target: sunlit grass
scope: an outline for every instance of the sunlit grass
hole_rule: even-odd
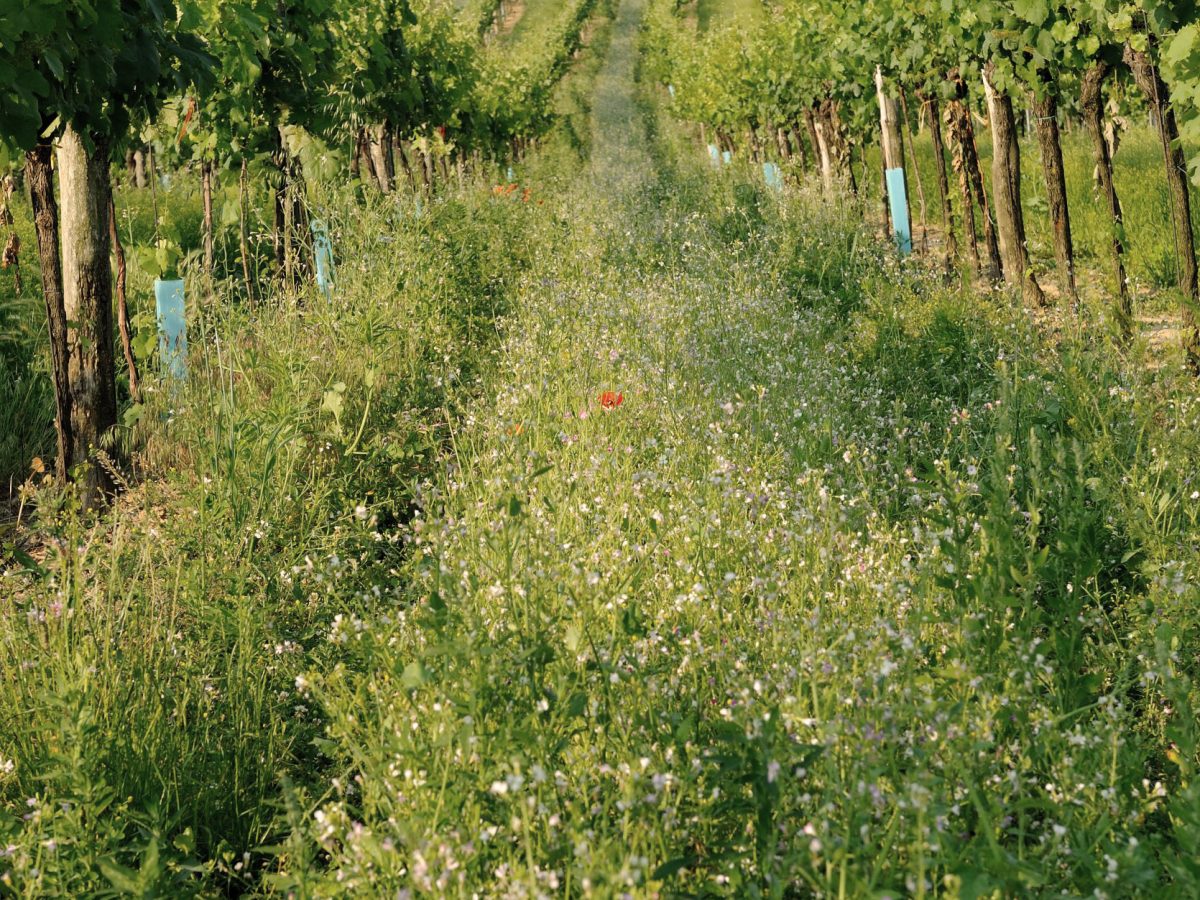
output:
[[[703,31],[722,24],[737,23],[749,24],[764,15],[762,0],[698,0],[696,6],[699,26]]]

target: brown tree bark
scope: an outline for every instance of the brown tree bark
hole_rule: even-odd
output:
[[[287,150],[283,133],[279,132],[276,155],[279,180],[274,199],[275,213],[275,254],[279,272],[289,289],[295,289],[302,273],[308,269],[309,243],[307,212],[304,202],[304,180],[300,161]]]
[[[377,186],[378,182],[375,170],[375,164],[370,153],[370,140],[365,126],[359,128],[356,135],[355,152],[356,174],[361,178],[368,180]]]
[[[814,144],[824,192],[826,196],[832,196],[834,192],[834,164],[828,125],[824,118],[813,113],[811,117],[814,137]]]
[[[1105,61],[1096,61],[1082,76],[1080,96],[1083,118],[1092,140],[1095,171],[1099,181],[1100,194],[1109,212],[1111,223],[1110,255],[1114,274],[1117,303],[1116,312],[1119,327],[1126,338],[1132,334],[1133,319],[1132,308],[1123,261],[1124,251],[1124,237],[1123,214],[1115,187],[1110,145],[1104,129],[1102,87],[1110,69]]]
[[[935,163],[935,171],[942,217],[942,225],[945,238],[945,263],[948,271],[957,257],[957,245],[946,164],[944,144],[941,129],[939,102],[935,96],[926,96],[922,93],[918,93],[918,97],[928,108],[928,121]]]
[[[239,245],[244,282],[248,302],[254,305],[256,298],[250,268],[250,255],[248,239],[249,190],[248,185],[248,163],[244,157],[241,161],[239,181]]]
[[[421,157],[422,169],[425,189],[428,193],[432,193],[434,181],[434,169],[432,156],[427,145],[419,150]],[[519,139],[517,139],[517,149],[516,156],[519,163],[523,155]]]
[[[786,131],[781,126],[772,128],[775,138],[777,150],[782,161],[786,162],[790,160],[792,155],[792,151]]]
[[[396,169],[394,147],[393,129],[390,123],[385,121],[381,128],[381,148],[384,160],[384,167],[390,186],[394,189],[396,185]]]
[[[1078,303],[1073,244],[1058,121],[1058,100],[1055,87],[1046,76],[1042,86],[1043,94],[1032,98],[1032,109],[1047,193],[1057,266],[1064,291],[1074,310]]]
[[[1006,277],[1009,284],[1020,287],[1023,299],[1028,306],[1045,306],[1046,299],[1031,269],[1026,242],[1020,188],[1020,155],[1017,128],[1011,100],[1007,93],[997,90],[992,80],[994,76],[994,63],[988,62],[984,68],[983,76],[993,142],[992,180],[998,227]]]
[[[390,134],[385,124],[379,124],[371,127],[369,137],[369,149],[373,172],[377,185],[382,193],[387,194],[392,190],[392,177],[386,158],[390,153]]]
[[[852,195],[857,196],[858,189],[853,170],[851,158],[851,147],[843,124],[838,113],[837,104],[832,98],[827,98],[821,102],[818,114],[818,120],[824,124],[826,131],[826,138],[835,177]]]
[[[751,162],[756,163],[760,163],[763,159],[759,131],[755,125],[751,125],[747,130],[747,143],[749,150]]]
[[[108,218],[109,236],[116,263],[116,277],[115,286],[116,292],[118,329],[127,366],[131,398],[136,403],[140,403],[140,378],[132,346],[126,291],[127,273],[126,259],[117,224],[114,200],[110,189],[108,208]]]
[[[819,144],[818,136],[816,128],[815,103],[813,108],[804,110],[804,122],[812,152],[814,165],[824,176],[824,169],[822,153]]]
[[[981,214],[985,256],[981,260],[981,274],[989,280],[999,280],[1003,275],[1003,265],[990,203],[984,186],[982,173],[968,101],[968,89],[965,82],[955,71],[950,77],[955,87],[955,98],[947,106],[947,122],[953,117],[961,144],[962,162],[969,186]]]
[[[920,168],[917,162],[914,137],[912,131],[905,90],[902,85],[898,86],[905,139],[905,147],[909,162],[907,170],[912,172],[916,184],[919,213],[922,232],[922,252],[926,251],[928,246],[927,207]]]
[[[804,138],[798,124],[790,129],[791,142],[794,154],[799,162],[799,166],[801,170],[807,170],[810,164],[809,148],[806,147]]]
[[[396,140],[396,147],[401,163],[410,185],[410,188],[415,192],[417,189],[417,182],[409,156],[405,149],[403,140]]]
[[[284,276],[286,259],[285,244],[286,217],[285,213],[286,191],[286,176],[281,166],[278,175],[280,182],[275,189],[273,199],[273,249],[277,273],[280,277]]]
[[[1172,201],[1172,216],[1178,266],[1177,286],[1186,299],[1181,310],[1183,343],[1189,366],[1200,374],[1200,330],[1190,304],[1199,298],[1195,243],[1190,210],[1190,197],[1184,153],[1179,141],[1179,131],[1168,88],[1148,52],[1135,50],[1127,43],[1124,49],[1124,60],[1133,73],[1135,80],[1155,115],[1164,156],[1168,186]]]
[[[59,140],[58,153],[61,201],[61,222],[63,305],[68,325],[68,374],[71,409],[71,465],[89,462],[117,421],[112,323],[112,279],[107,221],[110,190],[108,146],[98,139],[90,150],[74,127],[68,124]],[[85,465],[78,480],[81,502],[85,509],[97,505],[112,483],[103,465]]]
[[[989,270],[985,273],[982,264],[976,227],[975,208],[972,193],[972,157],[974,153],[974,142],[970,132],[969,114],[961,100],[952,100],[947,105],[944,114],[952,151],[952,166],[958,177],[963,213],[963,228],[969,251],[973,275],[977,277],[984,276],[992,280],[996,277],[989,262]],[[977,159],[973,162],[977,169]]]
[[[146,179],[151,191],[153,223],[156,233],[159,225],[158,196],[157,198],[158,182],[154,150],[152,145],[147,145],[146,152]]]
[[[54,188],[53,147],[46,143],[39,143],[26,157],[25,169],[30,195],[37,238],[42,285],[48,323],[52,376],[55,390],[57,447],[56,474],[60,483],[68,479],[74,440],[72,427],[67,320],[64,304],[61,262],[59,251],[59,217]]]
[[[214,276],[215,262],[214,255],[214,224],[212,182],[213,174],[213,163],[205,161],[201,165],[202,196],[203,206],[203,233],[202,238],[205,275],[209,281],[210,287]]]

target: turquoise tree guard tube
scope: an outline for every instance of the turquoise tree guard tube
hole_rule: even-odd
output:
[[[778,191],[782,190],[783,186],[782,174],[780,168],[774,163],[766,161],[763,165],[763,174],[765,183],[767,187],[773,190]]]
[[[894,235],[897,247],[901,255],[909,255],[912,251],[912,238],[909,227],[909,216],[904,173],[901,167],[886,170],[886,182]]]
[[[165,371],[175,380],[184,380],[186,376],[186,364],[187,346],[184,281],[156,279],[154,285],[156,304],[160,356]]]
[[[314,240],[314,250],[317,288],[324,294],[327,301],[332,300],[332,291],[336,276],[332,246],[325,224],[319,220],[313,220],[310,225]]]
[[[717,147],[709,143],[707,147],[711,162],[714,167],[719,167],[721,155]]]

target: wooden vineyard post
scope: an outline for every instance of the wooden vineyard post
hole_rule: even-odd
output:
[[[886,184],[893,235],[899,252],[906,257],[912,252],[912,228],[907,196],[907,186],[904,168],[903,143],[899,119],[898,101],[886,95],[881,67],[876,66],[875,79],[880,110],[881,140]]]

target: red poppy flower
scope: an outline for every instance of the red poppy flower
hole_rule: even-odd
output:
[[[611,391],[604,391],[599,398],[601,407],[605,410],[613,410],[620,406],[624,400],[623,393],[618,393]]]

